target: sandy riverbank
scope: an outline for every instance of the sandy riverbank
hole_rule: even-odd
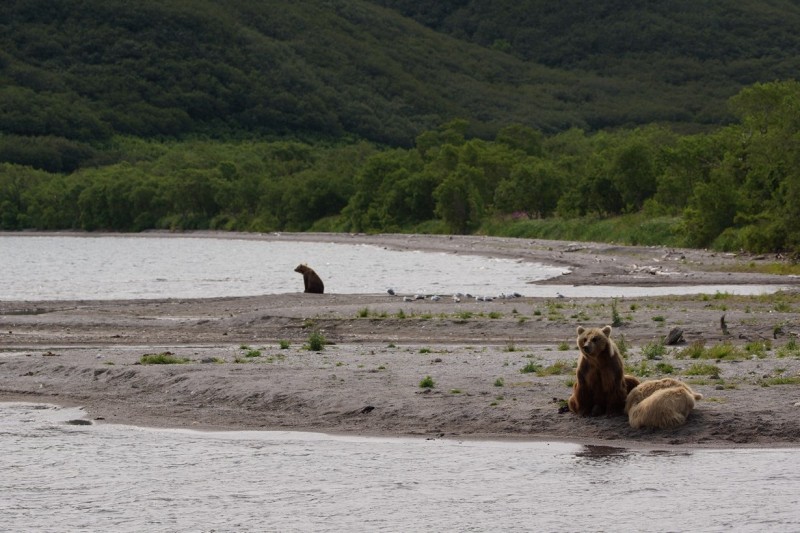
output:
[[[685,380],[705,396],[684,427],[668,431],[631,430],[624,417],[582,419],[559,409],[570,393],[576,325],[601,325],[612,322],[612,301],[607,298],[521,298],[484,302],[443,300],[406,302],[396,295],[297,294],[197,300],[0,302],[0,400],[35,401],[84,406],[89,418],[104,422],[211,429],[287,429],[373,435],[417,435],[429,437],[555,439],[624,446],[796,446],[800,441],[800,351],[784,348],[800,331],[797,317],[800,301],[798,278],[725,272],[723,267],[762,259],[696,251],[520,239],[392,235],[239,235],[235,238],[310,240],[377,244],[395,249],[430,250],[509,257],[565,266],[572,272],[547,284],[648,286],[740,284],[783,285],[795,287],[775,296],[680,296],[618,299],[615,306],[624,323],[613,332],[628,345],[628,366],[653,378],[668,375]],[[760,339],[771,349],[732,360],[693,360],[680,355],[690,343],[703,342],[708,348],[726,342],[740,349]],[[657,359],[648,359],[641,351],[675,327],[682,327],[687,344],[671,347]],[[141,355],[166,352],[191,360],[183,365],[138,365]],[[304,348],[312,331],[321,332],[330,344],[318,353]],[[688,376],[697,363],[717,366],[717,370]],[[419,388],[419,381],[430,375],[437,385],[431,389]],[[541,373],[522,371],[532,361]],[[720,329],[722,314],[729,331]]]

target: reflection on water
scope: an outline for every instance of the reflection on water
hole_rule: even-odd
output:
[[[0,529],[48,531],[414,531],[729,531],[800,530],[800,508],[796,488],[800,482],[800,455],[797,450],[712,450],[649,452],[561,443],[428,440],[399,438],[373,439],[284,432],[237,432],[215,433],[159,430],[109,425],[72,425],[65,423],[82,415],[77,409],[42,408],[28,404],[0,404],[0,516],[4,517]]]

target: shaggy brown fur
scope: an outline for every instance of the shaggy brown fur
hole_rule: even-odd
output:
[[[683,424],[691,411],[695,406],[695,401],[702,399],[702,395],[693,391],[688,385],[675,379],[666,378],[659,380],[646,381],[635,388],[629,393],[624,411],[628,414],[630,426],[637,429],[644,427],[664,429],[676,427]]]
[[[624,375],[622,358],[617,346],[610,338],[611,326],[587,329],[579,326],[577,330],[578,335],[577,344],[581,352],[576,372],[576,380],[573,386],[573,392],[568,401],[569,410],[581,416],[622,414],[628,392],[639,384],[639,380],[633,376]]]
[[[303,264],[299,264],[294,271],[303,274],[304,286],[304,293],[316,293],[320,294],[324,293],[324,285],[321,279],[313,269]]]

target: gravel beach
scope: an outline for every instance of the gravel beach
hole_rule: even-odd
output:
[[[800,441],[800,326],[800,278],[733,271],[735,266],[781,259],[666,248],[470,236],[309,234],[235,234],[236,238],[373,244],[397,250],[420,250],[514,258],[562,266],[570,273],[541,283],[587,287],[593,286],[750,285],[779,286],[783,290],[769,295],[741,296],[726,294],[605,298],[592,297],[538,298],[532,297],[456,302],[451,298],[404,301],[402,295],[302,294],[302,278],[284,294],[232,298],[105,301],[0,301],[0,401],[30,401],[83,407],[90,421],[108,423],[215,430],[239,429],[296,430],[369,435],[439,438],[545,439],[630,447],[685,447],[796,446]],[[564,411],[577,358],[575,326],[602,326],[617,318],[612,337],[625,347],[627,367],[642,378],[676,377],[704,395],[684,426],[670,430],[633,430],[624,416],[581,418]],[[140,364],[146,354],[167,354],[187,361],[182,364]],[[683,331],[681,343],[660,347],[659,343],[675,327]],[[700,350],[722,347],[714,357],[694,358]],[[321,351],[308,345],[315,334],[326,341]],[[231,234],[201,232],[191,236],[231,238]],[[434,387],[419,386],[430,375]]]

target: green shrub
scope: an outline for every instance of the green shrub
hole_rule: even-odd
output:
[[[647,377],[651,375],[653,370],[650,366],[646,360],[642,360],[638,365],[625,365],[625,372],[636,376],[643,377]]]
[[[169,351],[156,354],[143,354],[138,362],[143,365],[160,364],[184,364],[190,362],[190,359],[177,357]]]
[[[800,346],[794,338],[792,338],[782,347],[778,348],[777,353],[777,357],[782,358],[792,356],[800,356]]]
[[[702,363],[695,363],[683,372],[684,374],[690,376],[701,376],[705,375],[718,377],[721,373],[721,369],[717,366],[712,364]]]
[[[540,369],[536,371],[537,375],[542,377],[547,376],[553,375],[568,374],[572,373],[573,366],[571,362],[564,360],[560,360],[547,367]]]
[[[245,357],[250,358],[259,357],[263,354],[260,350],[254,349],[247,349],[247,350],[244,355]]]
[[[729,342],[718,344],[707,349],[702,341],[698,341],[681,350],[677,355],[678,358],[702,359],[729,360],[745,359],[746,355],[743,350],[735,346]]]
[[[744,349],[748,354],[757,356],[758,358],[762,358],[766,357],[767,353],[772,347],[772,343],[768,339],[762,340],[749,342],[745,345]]]
[[[625,358],[627,357],[628,348],[628,344],[624,335],[620,335],[616,340],[615,343],[622,357]]]
[[[660,341],[654,341],[647,344],[642,348],[642,354],[645,358],[650,360],[660,358],[664,356],[666,352],[666,348],[664,344]]]
[[[324,350],[324,345],[326,344],[326,340],[323,334],[317,331],[313,331],[309,336],[307,343],[304,347],[306,350],[313,351],[320,351]]]
[[[528,361],[528,363],[521,369],[520,370],[521,373],[535,373],[540,372],[541,368],[536,362],[532,361]]]
[[[670,374],[674,373],[675,370],[673,366],[667,363],[660,362],[656,364],[656,371],[662,374]]]
[[[435,382],[432,377],[428,375],[420,381],[419,386],[421,388],[435,388]]]
[[[623,323],[622,319],[618,311],[617,306],[617,300],[613,298],[611,306],[612,315],[611,320],[611,325],[614,327],[620,327]]]

